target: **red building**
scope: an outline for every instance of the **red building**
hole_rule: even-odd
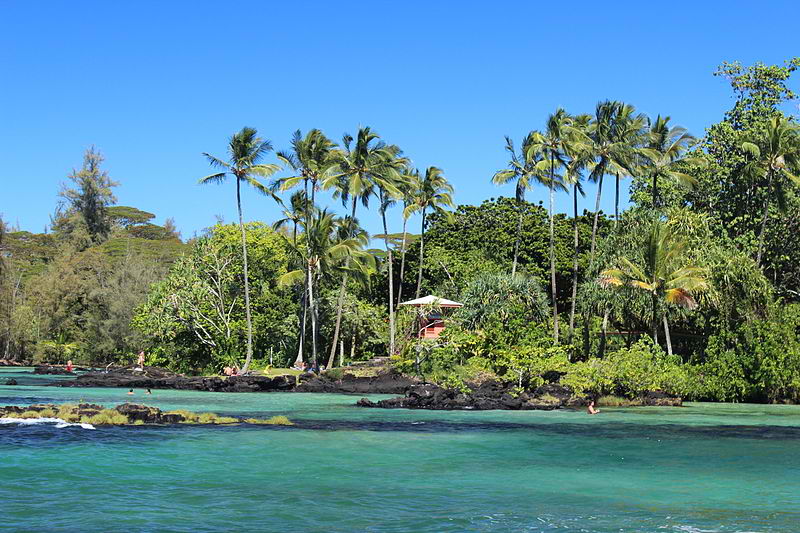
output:
[[[463,307],[462,303],[457,302],[438,297],[431,295],[400,303],[401,306],[411,306],[419,308],[417,323],[418,338],[433,339],[438,338],[445,327],[445,321],[443,316],[444,310]]]

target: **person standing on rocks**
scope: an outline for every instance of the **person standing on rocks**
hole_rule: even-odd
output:
[[[138,357],[137,363],[138,365],[138,369],[141,371],[145,370],[144,369],[145,356],[144,351],[140,351]]]

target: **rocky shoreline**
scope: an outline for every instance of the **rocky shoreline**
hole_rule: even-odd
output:
[[[559,385],[549,384],[543,385],[532,391],[517,394],[513,387],[494,381],[489,381],[477,386],[469,387],[469,392],[442,388],[433,384],[426,384],[413,387],[403,396],[374,402],[364,397],[357,402],[358,407],[391,409],[395,408],[437,410],[551,410],[563,408],[581,408],[587,406],[592,397],[574,395],[570,389]],[[649,392],[641,397],[628,401],[627,406],[682,406],[682,399],[659,392]]]
[[[364,397],[357,401],[356,406],[370,408],[393,408],[439,410],[545,410],[585,407],[592,398],[574,394],[570,389],[556,384],[545,384],[531,391],[520,392],[511,384],[492,380],[468,386],[465,390],[447,389],[382,367],[371,375],[357,375],[342,371],[311,375],[266,377],[268,376],[188,377],[156,367],[145,367],[141,370],[132,366],[102,372],[90,372],[80,375],[74,380],[59,381],[50,385],[62,387],[112,387],[132,389],[169,389],[217,392],[275,392],[362,394],[392,394],[398,397],[374,401]],[[681,406],[681,398],[658,392],[650,392],[638,398],[624,400],[626,406]]]
[[[156,367],[145,366],[141,371],[135,367],[116,368],[106,372],[91,372],[78,376],[75,380],[63,381],[51,384],[51,386],[68,387],[112,387],[134,389],[164,389],[191,390],[213,392],[264,392],[287,391],[294,389],[296,379],[292,376],[280,376],[272,378],[264,376],[202,377],[204,376],[188,377]]]

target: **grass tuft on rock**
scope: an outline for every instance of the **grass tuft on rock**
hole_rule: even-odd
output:
[[[249,418],[244,420],[244,422],[252,424],[267,425],[276,425],[291,426],[295,425],[287,417],[282,415],[278,415],[267,419],[263,419]]]
[[[127,425],[129,422],[128,417],[113,409],[105,409],[92,416],[82,416],[80,420],[83,423],[88,423],[96,426],[99,425]]]

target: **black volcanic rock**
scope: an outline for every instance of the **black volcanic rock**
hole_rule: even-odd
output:
[[[58,366],[39,365],[34,368],[33,374],[50,375],[75,375],[73,372],[66,370],[66,368]]]
[[[199,377],[188,377],[157,367],[145,367],[141,371],[134,367],[126,367],[104,372],[92,372],[84,374],[74,380],[56,383],[52,386],[73,387],[112,387],[134,389],[170,389],[218,392],[253,392],[286,391],[291,390],[295,385],[295,380],[293,376],[280,376],[272,378],[264,376]]]
[[[591,398],[585,397],[576,397],[569,388],[555,384],[545,384],[532,391],[518,392],[512,385],[495,381],[489,381],[473,386],[466,392],[443,388],[433,384],[418,385],[409,389],[405,396],[381,400],[374,402],[364,397],[355,404],[360,407],[381,408],[395,408],[441,410],[550,410],[567,407],[578,408],[586,406]],[[661,392],[650,392],[636,402],[641,405],[681,406],[681,399]]]
[[[336,393],[355,394],[404,394],[413,387],[418,385],[419,381],[415,378],[407,376],[392,370],[388,370],[371,377],[360,377],[346,373],[338,380],[325,373],[318,375],[307,375],[301,376],[301,383],[295,388],[296,392]]]

